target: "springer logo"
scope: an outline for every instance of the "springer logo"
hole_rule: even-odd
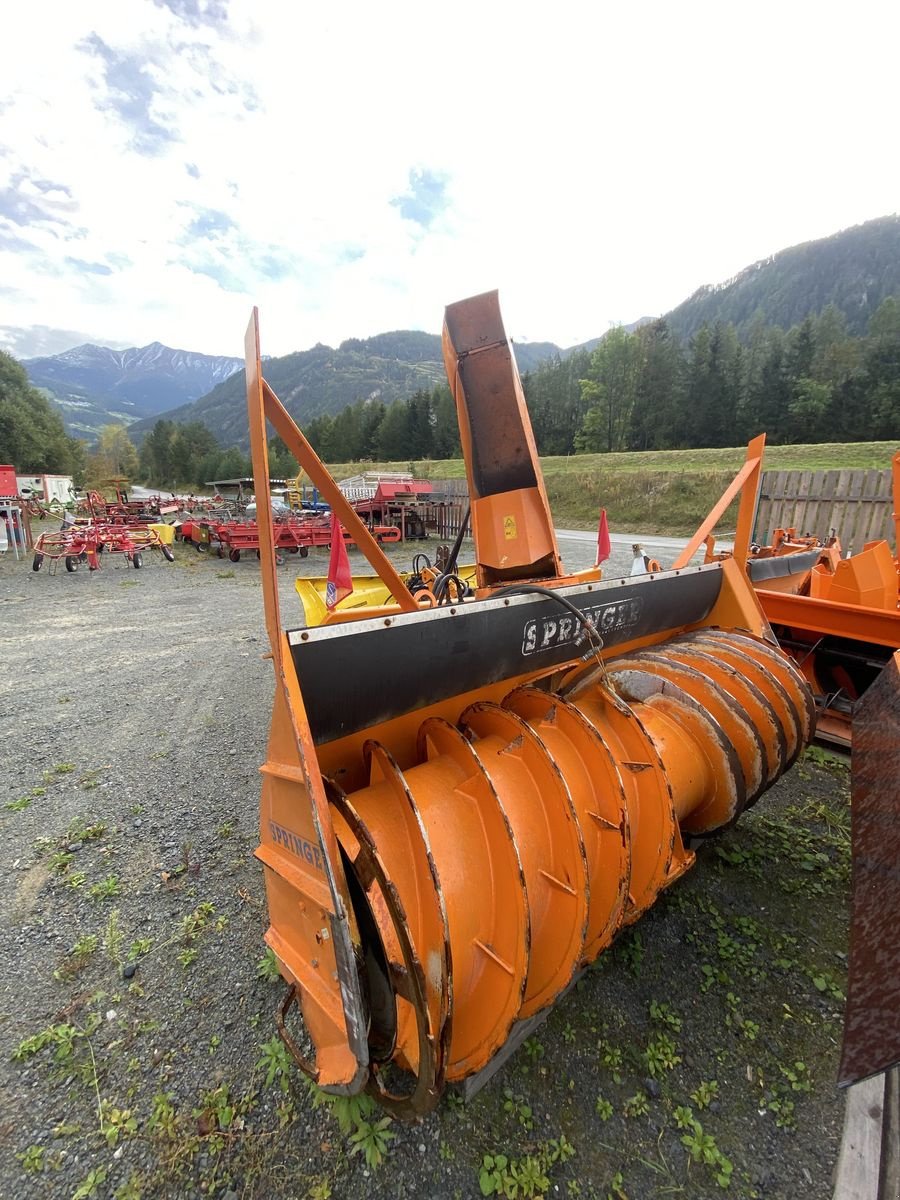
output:
[[[581,627],[580,622],[572,615],[564,613],[558,616],[548,616],[526,622],[523,632],[522,655],[527,656],[574,643]],[[590,619],[602,637],[614,630],[631,628],[637,624],[643,607],[643,600],[639,596],[583,609],[585,616]]]

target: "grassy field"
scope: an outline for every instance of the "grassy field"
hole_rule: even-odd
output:
[[[742,447],[632,453],[574,455],[541,458],[550,503],[556,524],[566,528],[591,528],[596,524],[599,507],[607,508],[611,529],[645,534],[686,535],[693,532],[743,462],[746,450]],[[765,451],[764,470],[789,470],[888,469],[897,446],[888,442],[772,446]],[[332,464],[331,469],[338,480],[365,470],[413,471],[417,476],[434,480],[462,478],[466,472],[461,459],[435,461]],[[722,528],[733,528],[735,507],[723,517]]]

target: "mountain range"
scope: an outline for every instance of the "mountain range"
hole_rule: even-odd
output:
[[[243,366],[243,360],[235,357],[213,356],[175,349],[154,342],[145,347],[120,350],[89,344],[82,345],[56,355],[25,360],[23,364],[32,385],[43,390],[61,411],[68,433],[93,440],[103,425],[115,422],[130,425],[143,417],[157,418],[161,413],[202,396]]]
[[[136,441],[163,415],[177,422],[200,420],[212,428],[223,445],[247,445],[247,424],[241,360],[173,350],[156,343],[148,347],[122,351],[87,345],[50,357],[28,360],[24,364],[33,385],[44,388],[62,411],[70,433],[92,437],[101,426],[115,420],[126,423]],[[753,264],[725,283],[703,287],[665,316],[676,337],[686,341],[704,324],[732,322],[744,338],[758,321],[788,329],[832,303],[845,314],[849,333],[864,333],[869,319],[885,297],[900,294],[900,216],[892,215],[845,230],[829,237],[790,248]],[[446,381],[439,335],[415,331],[395,331],[364,339],[348,339],[335,348],[319,344],[308,350],[266,360],[266,378],[300,424],[323,414],[334,414],[355,401],[370,398],[390,402]],[[561,348],[549,342],[515,344],[515,354],[523,374],[548,359],[595,347],[600,337],[576,347]],[[625,327],[632,330],[650,318]]]

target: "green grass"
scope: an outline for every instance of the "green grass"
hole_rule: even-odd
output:
[[[665,472],[720,472],[735,473],[745,458],[746,446],[728,448],[585,454],[540,458],[546,476],[599,470],[604,473]],[[862,442],[849,444],[833,443],[802,445],[768,446],[765,453],[764,470],[805,470],[890,468],[892,454],[899,448],[892,442]],[[420,477],[438,479],[461,478],[466,474],[463,459],[373,463],[361,462],[329,464],[329,470],[339,479],[368,471],[408,472],[411,468]]]
[[[541,462],[555,525],[565,528],[595,528],[599,507],[606,507],[611,528],[637,533],[690,535],[704,518],[746,458],[746,447],[582,455],[541,458]],[[896,444],[889,442],[773,446],[766,449],[763,470],[788,470],[889,469]],[[412,471],[419,477],[434,480],[463,478],[466,470],[462,459],[408,462],[331,464],[329,468],[338,480],[366,471]],[[724,515],[719,528],[733,531],[737,508],[736,504]]]

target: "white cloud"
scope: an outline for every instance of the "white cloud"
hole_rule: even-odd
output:
[[[89,330],[92,340],[140,345],[155,340],[204,352],[239,353],[250,305],[260,304],[264,351],[273,354],[405,326],[439,330],[444,303],[498,285],[511,334],[571,344],[602,332],[611,323],[665,311],[703,283],[723,280],[758,257],[898,208],[900,171],[894,151],[893,55],[900,23],[896,6],[759,3],[751,7],[700,3],[611,6],[567,1],[533,10],[499,4],[289,6],[270,0],[85,0],[77,5],[27,5],[0,47],[0,73],[9,94],[0,103],[0,345],[4,326]],[[427,221],[411,197],[431,205]]]

